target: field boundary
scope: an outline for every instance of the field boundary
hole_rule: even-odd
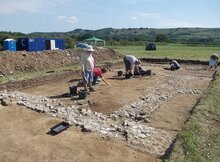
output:
[[[163,58],[165,59],[157,58],[141,58],[142,61],[152,63],[163,64],[168,63],[173,59]],[[189,64],[194,64],[199,65],[197,64],[204,65],[208,65],[209,62],[207,61],[193,60],[189,60],[175,59],[178,63]]]

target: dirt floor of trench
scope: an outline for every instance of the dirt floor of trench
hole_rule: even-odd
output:
[[[166,65],[150,64],[146,64],[143,69],[151,69],[156,75],[141,77],[135,77],[131,79],[124,79],[124,77],[117,77],[117,71],[124,69],[122,68],[113,69],[107,72],[104,76],[108,81],[111,85],[107,85],[103,82],[95,86],[95,92],[92,92],[88,95],[86,100],[88,101],[90,109],[94,111],[100,112],[108,115],[113,112],[117,110],[124,105],[132,102],[141,97],[146,90],[147,89],[154,89],[166,81],[170,77],[165,75],[171,74],[177,76],[196,76],[200,79],[190,82],[187,86],[191,88],[204,90],[209,85],[209,81],[201,79],[204,78],[212,78],[213,71],[206,70],[206,66],[188,65],[183,66],[180,70],[176,71],[172,71],[164,70],[167,66]],[[65,94],[69,92],[69,85],[76,85],[81,78],[80,76],[72,78],[71,77],[62,79],[64,80],[48,83],[43,85],[22,90],[20,91],[34,95],[38,95],[45,96],[51,98],[57,98],[61,100],[64,104],[69,105],[78,100],[78,97],[65,97]],[[186,105],[191,108],[197,100],[197,98],[190,95],[179,95],[172,99],[173,100],[166,103],[174,102],[171,106],[180,105]],[[78,90],[83,89],[81,86]],[[195,100],[195,102],[192,101]]]
[[[61,120],[49,117],[45,114],[36,113],[13,104],[7,107],[0,107],[0,121],[2,125],[0,128],[0,158],[4,161],[159,161],[157,154],[143,153],[135,150],[129,147],[122,141],[117,142],[100,138],[96,133],[81,133],[78,129],[73,127],[56,136],[51,136],[46,134],[52,126]],[[103,75],[111,85],[106,85],[102,82],[95,87],[96,90],[88,95],[87,100],[90,109],[108,115],[125,105],[134,102],[145,94],[149,93],[159,87],[165,82],[170,79],[170,76],[183,78],[193,77],[187,83],[187,88],[204,91],[207,87],[212,78],[213,71],[207,70],[207,66],[197,65],[183,65],[179,71],[169,71],[164,69],[167,65],[151,64],[144,64],[144,69],[151,69],[156,75],[134,78],[126,80],[122,77],[117,77],[117,71],[123,69],[123,67],[119,67]],[[194,95],[178,93],[170,99],[165,101],[155,110],[149,114],[150,121],[147,126],[164,130],[177,132],[183,128],[185,122],[190,115],[190,111],[201,95]],[[39,95],[48,97],[52,99],[55,98],[61,100],[63,104],[70,105],[74,102],[79,102],[71,97],[64,97],[61,95],[69,92],[69,84],[76,85],[81,76],[73,78],[70,76],[61,80],[22,90],[24,92],[33,95]],[[76,81],[70,83],[72,79]]]

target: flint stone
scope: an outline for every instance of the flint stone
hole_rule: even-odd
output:
[[[98,131],[102,134],[108,134],[108,131],[104,130],[103,130]]]
[[[82,131],[91,132],[92,132],[96,131],[96,129],[93,125],[89,124],[85,125],[82,125]]]
[[[11,105],[11,101],[8,99],[1,99],[1,102],[2,106],[7,106]]]
[[[129,122],[125,121],[121,124],[124,126],[129,126]]]
[[[111,114],[110,117],[112,120],[116,121],[118,116],[114,114]]]
[[[143,139],[145,139],[147,136],[143,134],[138,134],[138,138],[139,137]]]

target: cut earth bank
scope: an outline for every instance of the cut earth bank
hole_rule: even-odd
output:
[[[190,111],[204,92],[212,78],[213,72],[206,69],[208,67],[201,65],[183,65],[179,71],[168,71],[163,69],[167,65],[145,63],[144,68],[152,70],[156,75],[139,78],[134,78],[127,80],[116,76],[118,70],[122,70],[122,66],[116,67],[105,75],[111,85],[106,85],[102,82],[96,86],[96,91],[87,96],[87,101],[80,101],[73,97],[66,97],[62,94],[68,93],[68,84],[70,80],[78,80],[81,76],[68,76],[58,81],[52,81],[46,84],[17,91],[2,92],[1,97],[13,102],[10,107],[2,107],[0,120],[3,125],[0,132],[4,132],[0,137],[3,142],[0,146],[9,146],[5,148],[0,148],[1,158],[9,160],[11,158],[23,160],[30,159],[38,161],[45,160],[58,160],[66,159],[63,161],[156,161],[165,154],[176,137],[177,132],[183,128],[184,123],[190,115]],[[46,133],[59,119],[63,119],[75,126],[56,136],[52,137]],[[44,112],[45,114],[31,112],[24,108],[28,108],[40,112]],[[77,81],[70,84],[77,84]],[[46,114],[53,117],[49,117]]]

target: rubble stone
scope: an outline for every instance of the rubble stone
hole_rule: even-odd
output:
[[[84,103],[83,107],[79,106],[77,102],[73,102],[72,106],[65,107],[65,105],[58,99],[51,99],[46,97],[40,96],[35,96],[24,93],[19,92],[15,92],[1,91],[0,96],[1,104],[4,100],[4,102],[9,103],[9,101],[13,101],[19,105],[24,106],[35,111],[48,114],[54,117],[60,118],[66,120],[70,124],[79,127],[82,131],[87,132],[97,132],[104,138],[116,138],[122,140],[126,140],[128,144],[132,147],[140,148],[144,151],[152,153],[155,153],[159,155],[163,155],[170,143],[174,138],[176,134],[168,132],[163,130],[157,129],[147,126],[147,123],[150,123],[149,115],[156,110],[165,102],[171,99],[178,93],[189,95],[198,95],[202,94],[202,91],[198,89],[191,89],[187,88],[189,81],[198,79],[198,77],[183,77],[169,75],[167,76],[168,80],[159,86],[151,89],[147,89],[141,97],[135,101],[127,104],[123,106],[119,109],[108,116],[98,112],[92,112]],[[86,100],[82,102],[89,103]]]

